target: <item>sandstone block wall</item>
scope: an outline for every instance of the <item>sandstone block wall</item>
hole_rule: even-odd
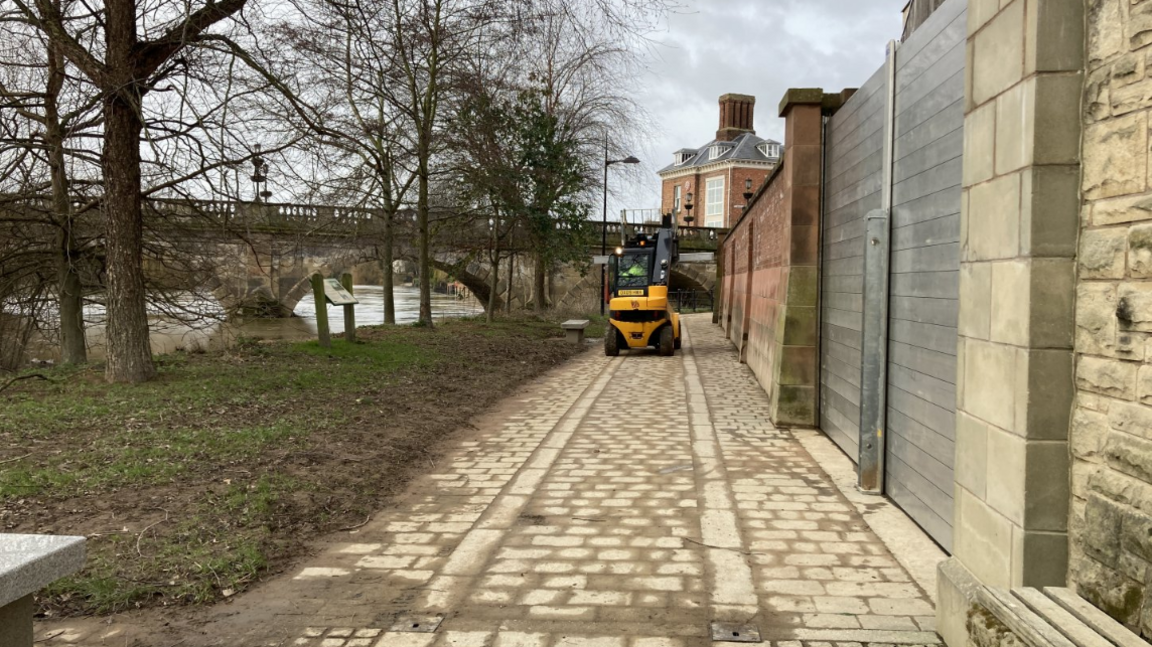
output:
[[[1084,82],[1084,0],[969,0],[963,171],[955,478],[954,557],[940,568],[938,626],[948,645],[958,647],[969,641],[967,620],[977,586],[1059,586],[1066,582],[1069,562],[1070,430],[1074,383],[1074,337],[1081,131],[1080,107]]]
[[[1149,116],[1152,100],[1152,0],[1096,0],[1090,3],[1083,112],[1083,171],[1076,314],[1076,398],[1072,421],[1072,493],[1070,583],[1083,597],[1148,638],[1152,638],[1152,593],[1148,588],[1152,559],[1152,208],[1152,182],[1149,178]]]

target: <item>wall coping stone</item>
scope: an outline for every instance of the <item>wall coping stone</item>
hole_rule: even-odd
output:
[[[779,116],[784,117],[788,109],[795,105],[823,105],[826,96],[822,88],[790,88],[786,92],[779,105]]]
[[[5,606],[45,587],[55,581],[79,570],[85,565],[85,538],[77,536],[58,536],[2,533],[0,537],[0,607]]]

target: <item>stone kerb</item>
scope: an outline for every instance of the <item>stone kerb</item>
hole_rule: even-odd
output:
[[[79,570],[85,565],[84,537],[11,534],[0,534],[0,645],[7,647],[30,647],[33,643],[32,618],[34,609],[32,594],[59,579]]]

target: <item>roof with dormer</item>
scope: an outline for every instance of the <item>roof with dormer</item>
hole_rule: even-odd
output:
[[[771,163],[778,161],[778,158],[770,158],[760,151],[758,147],[762,144],[774,144],[780,146],[780,142],[770,139],[761,138],[752,133],[744,133],[739,135],[732,141],[724,141],[714,140],[697,149],[686,148],[678,150],[673,154],[688,153],[692,155],[682,164],[672,164],[661,169],[656,173],[660,174],[729,161],[747,161]],[[715,145],[723,146],[726,150],[716,157],[710,159],[709,149]]]

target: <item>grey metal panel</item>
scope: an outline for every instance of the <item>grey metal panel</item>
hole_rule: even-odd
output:
[[[959,242],[960,230],[959,218],[946,217],[911,224],[901,227],[894,228],[892,235],[892,247],[894,251],[917,248],[929,248],[933,246]]]
[[[893,192],[891,277],[889,319],[886,479],[887,494],[944,547],[951,547],[953,497],[952,493],[956,398],[955,384],[960,253],[960,192],[962,177],[965,42],[967,25],[964,0],[948,0],[897,53],[895,162],[892,170]]]
[[[894,357],[894,362],[915,372],[930,376],[945,382],[954,383],[957,366],[957,357],[899,342],[892,342],[890,352]]]
[[[828,122],[826,131],[825,178],[822,220],[821,308],[821,367],[820,418],[821,428],[854,461],[858,460],[860,403],[861,344],[864,237],[864,214],[879,206],[885,180],[883,170],[884,129],[889,91],[886,70],[881,67]]]
[[[839,276],[831,275],[825,275],[824,280],[824,287],[831,292],[851,292],[857,294],[861,293],[862,285],[861,276],[848,274]]]
[[[905,274],[893,276],[890,293],[893,296],[903,296],[948,299],[955,300],[954,296],[958,295],[959,285],[959,269],[953,271],[929,273]]]
[[[947,271],[958,267],[959,249],[959,242],[937,245],[916,247],[895,251],[891,254],[892,263],[891,270],[893,274]]]
[[[962,92],[950,92],[945,96],[933,96],[934,102],[939,104],[939,109],[934,104],[931,110],[925,109],[926,115],[923,121],[912,126],[898,137],[895,144],[895,156],[898,161],[924,147],[935,142],[944,135],[962,127],[962,121],[956,119],[955,112],[963,113],[964,97]],[[950,88],[958,82],[954,79],[950,79],[946,87]],[[963,71],[956,74],[962,77]]]
[[[902,44],[902,56],[897,59],[898,76],[903,77],[910,76],[909,67],[918,64],[923,66],[925,61],[930,62],[938,58],[944,52],[948,51],[957,39],[964,40],[967,34],[966,30],[953,26],[958,22],[966,25],[966,3],[962,2],[944,3]]]
[[[907,481],[916,481],[916,476],[898,459],[894,459],[889,468],[889,480],[886,485],[888,495],[926,531],[936,540],[945,551],[952,552],[952,528],[950,520],[941,516],[939,512],[914,495],[916,485],[908,486]]]
[[[955,300],[943,298],[932,298],[892,295],[891,299],[892,317],[898,319],[947,326],[954,325],[958,317],[958,304]]]
[[[938,136],[930,143],[912,151],[901,159],[896,167],[900,174],[894,176],[896,182],[901,182],[962,155],[963,145],[963,130],[959,128]]]
[[[892,319],[890,323],[890,340],[898,341],[948,354],[956,355],[957,337],[954,326],[942,326],[898,319]],[[950,403],[953,408],[956,403]]]
[[[822,339],[854,349],[858,355],[861,347],[859,343],[859,336],[856,331],[850,329],[838,327],[823,321],[822,332]],[[858,357],[853,361],[858,361]]]
[[[934,194],[929,194],[906,203],[894,205],[893,212],[893,227],[901,227],[911,223],[934,219],[944,216],[958,213],[961,193],[961,186],[955,186],[946,188]]]
[[[830,309],[848,312],[859,312],[861,307],[862,295],[850,293],[840,293],[830,292],[826,297],[825,306]]]
[[[949,86],[964,68],[965,64],[966,47],[962,42],[942,58],[934,63],[923,75],[907,84],[906,88],[898,90],[896,101],[897,117],[908,121],[898,127],[896,131],[898,137],[922,122],[925,117],[933,114],[945,105],[944,99],[956,97],[955,89]]]
[[[906,437],[934,457],[946,461],[941,464],[950,469],[954,468],[955,439],[942,435],[931,429],[907,417],[902,413],[894,409],[889,409],[889,413],[893,419],[898,419],[900,428],[906,430]]]
[[[956,186],[962,176],[962,156],[957,156],[949,161],[925,171],[895,185],[894,190],[894,206],[913,200],[925,197],[932,194],[941,192],[950,187]],[[954,213],[959,214],[958,204]]]
[[[952,467],[942,464],[904,436],[895,433],[889,440],[891,447],[890,455],[903,463],[920,477],[917,481],[926,487],[916,492],[920,498],[937,510],[951,508],[952,485],[954,476]]]

